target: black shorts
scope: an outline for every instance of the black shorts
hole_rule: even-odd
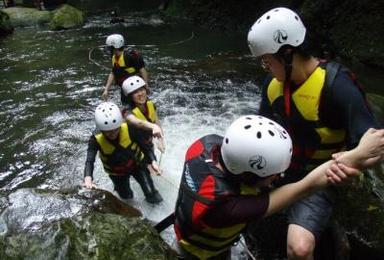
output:
[[[295,203],[287,209],[287,216],[288,224],[295,224],[300,226],[306,229],[312,233],[315,237],[316,241],[318,241],[322,233],[326,228],[328,224],[333,211],[334,199],[334,191],[328,188],[317,192],[310,196],[302,200]]]

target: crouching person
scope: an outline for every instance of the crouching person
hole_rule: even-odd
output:
[[[123,120],[121,112],[116,104],[108,102],[104,102],[97,107],[95,111],[95,120],[96,126],[99,131],[91,135],[88,144],[87,156],[84,173],[84,186],[88,188],[97,188],[93,181],[93,173],[96,154],[99,152],[99,156],[103,164],[104,169],[108,174],[113,183],[115,190],[122,199],[128,199],[133,198],[133,193],[130,187],[130,176],[133,176],[140,186],[146,198],[149,203],[159,203],[163,200],[161,196],[154,186],[148,167],[151,167],[156,173],[160,173],[160,171],[151,148],[146,145],[140,140],[140,136],[137,129],[128,126]]]
[[[264,117],[251,115],[242,117],[232,123],[223,137],[215,134],[205,136],[194,142],[189,148],[186,153],[180,188],[175,210],[175,230],[180,253],[186,259],[227,259],[230,255],[230,249],[248,223],[260,220],[283,209],[294,202],[322,188],[326,187],[327,183],[338,183],[358,174],[358,170],[371,166],[383,159],[384,149],[384,130],[369,129],[356,148],[344,153],[334,161],[328,161],[314,169],[304,178],[298,182],[285,185],[270,192],[258,192],[259,188],[269,186],[290,164],[292,152],[292,144],[291,139],[287,131],[275,122]]]

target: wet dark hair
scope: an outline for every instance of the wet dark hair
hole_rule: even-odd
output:
[[[298,46],[285,45],[281,47],[277,53],[273,54],[274,57],[280,60],[286,60],[288,52],[288,50],[292,50],[292,54],[297,54],[303,58],[303,59],[307,60],[311,58],[312,54],[308,45],[304,42],[304,43]]]

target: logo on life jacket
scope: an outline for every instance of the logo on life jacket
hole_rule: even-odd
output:
[[[184,173],[185,173],[186,182],[188,186],[192,191],[197,192],[196,184],[195,183],[192,178],[190,174],[190,172],[188,164],[185,164],[185,169]]]
[[[288,37],[287,32],[284,30],[276,30],[273,35],[273,37],[274,41],[280,44],[281,44],[287,41]]]
[[[249,166],[254,169],[256,170],[260,170],[266,167],[266,163],[267,165],[265,158],[259,155],[258,155],[251,157],[249,160]]]

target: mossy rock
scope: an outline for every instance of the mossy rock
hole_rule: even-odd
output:
[[[48,23],[51,19],[51,12],[49,11],[40,11],[35,8],[16,7],[12,7],[10,8],[6,8],[1,10],[5,13],[8,14],[10,24],[14,27],[18,27],[35,26],[44,24]]]
[[[0,259],[154,259],[159,260],[164,259],[177,259],[165,243],[147,221],[136,218],[129,218],[113,214],[92,213],[85,216],[73,218],[63,219],[37,232],[24,232],[9,235],[0,239]]]
[[[0,9],[0,37],[7,35],[13,32],[13,26],[11,25],[9,15],[7,13],[3,12]]]
[[[53,11],[53,16],[51,21],[49,25],[52,30],[56,30],[67,29],[82,26],[84,23],[84,17],[83,12],[82,12],[75,8],[69,5],[65,4]]]
[[[368,93],[367,96],[368,101],[371,107],[376,119],[383,125],[384,123],[384,97],[380,95],[371,93]]]
[[[0,204],[0,259],[160,259],[176,259],[174,253],[161,238],[148,220],[141,218],[140,212],[119,200],[109,192],[102,190],[75,189],[63,190],[20,189],[8,195],[3,194]]]

